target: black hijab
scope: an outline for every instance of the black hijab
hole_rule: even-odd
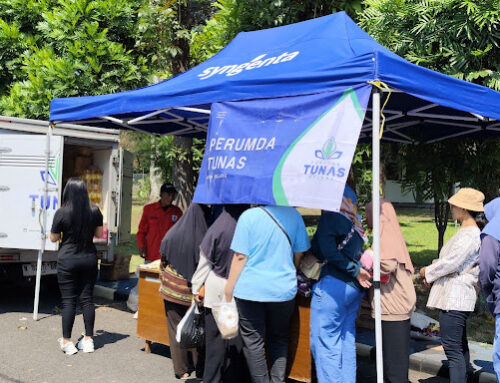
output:
[[[225,205],[224,210],[208,230],[200,246],[201,251],[207,258],[213,266],[213,271],[219,276],[226,279],[228,278],[234,252],[230,248],[238,218],[249,205]]]
[[[207,231],[207,223],[206,206],[192,203],[184,214],[180,219],[165,235],[161,243],[160,251],[162,255],[172,267],[188,281],[190,282],[198,264],[199,260],[199,247],[201,242]]]

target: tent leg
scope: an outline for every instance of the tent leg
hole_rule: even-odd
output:
[[[49,174],[50,147],[52,132],[52,123],[50,123],[46,137],[46,149],[44,181],[44,194],[43,198],[41,211],[42,215],[41,232],[41,239],[40,248],[38,253],[37,264],[36,280],[34,301],[33,318],[36,322],[38,319],[39,301],[41,276],[42,258],[44,253],[46,237],[47,215],[48,184]]]
[[[372,186],[373,216],[373,240],[374,262],[373,278],[374,294],[375,320],[376,359],[377,377],[377,383],[383,383],[383,365],[382,342],[381,304],[380,299],[380,184],[379,176],[380,172],[380,142],[379,138],[380,124],[380,91],[375,88],[372,97],[372,173],[373,171]]]

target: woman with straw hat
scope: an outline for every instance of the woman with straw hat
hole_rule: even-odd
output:
[[[448,200],[451,207],[452,217],[460,223],[461,227],[456,233],[442,248],[438,259],[428,266],[421,269],[420,273],[426,286],[432,286],[427,304],[429,308],[440,309],[439,318],[442,344],[449,363],[450,383],[466,383],[467,371],[470,367],[470,359],[466,333],[466,320],[474,309],[477,297],[479,268],[478,263],[479,252],[481,243],[480,238],[481,231],[485,223],[483,202],[484,194],[472,188],[462,188]]]

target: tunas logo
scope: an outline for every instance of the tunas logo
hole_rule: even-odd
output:
[[[337,146],[334,137],[330,137],[323,145],[321,149],[322,150],[316,150],[315,153],[315,157],[322,160],[334,160],[338,159],[342,156],[342,152],[336,150]]]
[[[320,116],[301,133],[291,144],[280,160],[273,175],[273,196],[277,205],[305,206],[306,200],[308,207],[326,208],[334,211],[338,210],[340,203],[344,186],[343,182],[348,172],[364,116],[364,110],[365,106],[361,107],[358,100],[356,91],[349,88]],[[336,194],[333,198],[330,193]],[[364,99],[369,99],[365,94]]]
[[[55,179],[51,172],[49,170],[47,182],[49,186],[50,185],[57,186],[56,180]],[[44,184],[45,182],[46,177],[45,174],[45,170],[40,170],[41,179]]]
[[[250,70],[268,66],[282,63],[287,62],[292,60],[300,54],[300,51],[290,52],[285,52],[278,56],[270,57],[266,58],[266,54],[259,55],[249,62],[244,63],[240,64],[236,64],[221,66],[210,67],[204,70],[198,77],[202,80],[209,78],[217,74],[218,75],[234,76],[240,73],[244,70]]]

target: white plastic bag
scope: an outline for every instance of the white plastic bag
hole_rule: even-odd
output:
[[[127,302],[127,306],[131,311],[136,312],[137,312],[138,308],[138,284],[130,290],[129,296]]]
[[[212,310],[214,318],[223,339],[230,339],[234,338],[238,335],[239,325],[239,316],[234,298],[231,302],[227,302],[224,300],[219,303],[215,304]]]
[[[138,269],[140,265],[136,268],[135,275],[137,279],[137,283],[131,290],[129,294],[129,296],[126,303],[128,308],[132,311],[136,313],[137,313],[138,309],[138,296],[139,282],[139,278],[140,274]]]

